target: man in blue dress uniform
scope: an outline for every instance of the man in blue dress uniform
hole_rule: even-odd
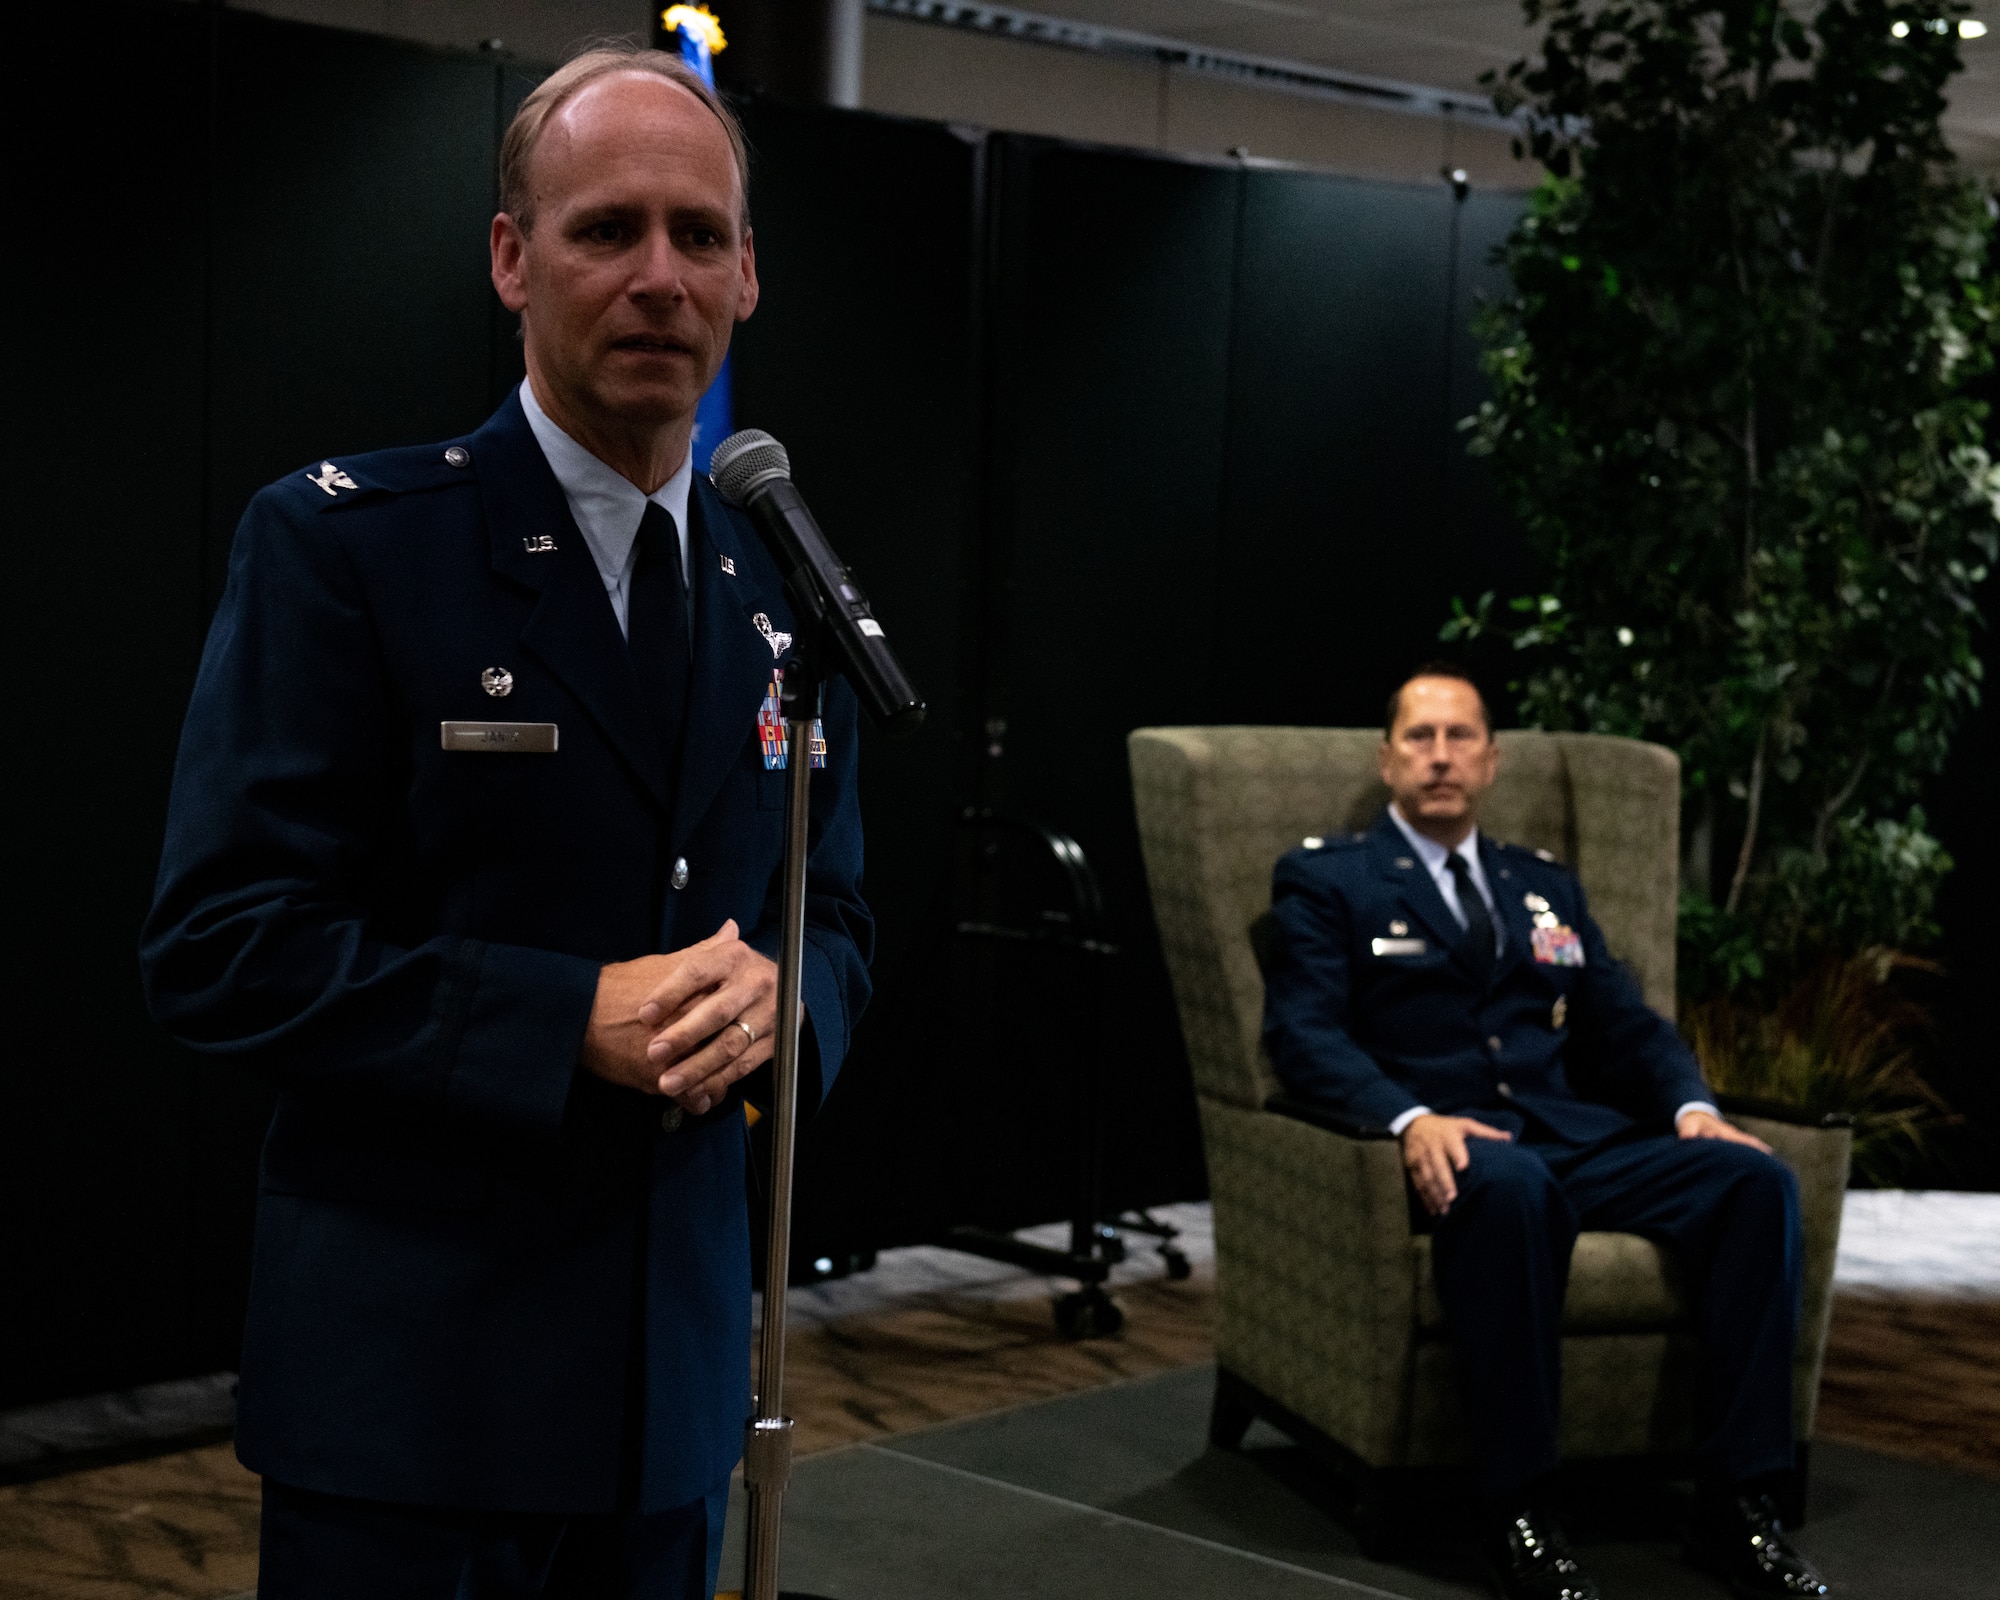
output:
[[[440,444],[317,462],[260,492],[243,519],[183,735],[158,890],[141,951],[154,1014],[181,1039],[263,1071],[280,1089],[263,1161],[239,1405],[238,1454],[265,1478],[262,1598],[709,1595],[728,1484],[750,1407],[744,1079],[772,1054],[785,751],[760,742],[756,717],[796,632],[779,575],[754,533],[690,468],[695,406],[757,298],[741,132],[711,91],[665,54],[600,50],[568,64],[525,101],[505,141],[491,255],[495,289],[522,321],[528,380],[477,433]],[[852,695],[832,686],[813,776],[801,1100],[810,1107],[831,1083],[868,992]]]
[[[1674,1251],[1687,1271],[1704,1355],[1698,1424],[1703,1470],[1691,1550],[1746,1595],[1823,1595],[1826,1586],[1783,1538],[1769,1492],[1773,1477],[1794,1464],[1790,1376],[1800,1288],[1800,1222],[1795,1181],[1764,1145],[1721,1119],[1690,1051],[1611,957],[1574,876],[1547,856],[1485,839],[1475,826],[1479,799],[1496,778],[1499,754],[1478,689],[1454,668],[1438,663],[1408,680],[1391,700],[1378,761],[1392,801],[1368,832],[1288,852],[1275,869],[1264,1041],[1290,1093],[1388,1128],[1399,1137],[1413,1192],[1430,1218],[1437,1288],[1455,1344],[1482,1492],[1491,1514],[1489,1561],[1502,1594],[1542,1600],[1585,1600],[1596,1595],[1549,1510],[1546,1482],[1556,1465],[1561,1311],[1571,1248],[1582,1229],[1642,1233]],[[1620,1105],[1578,1094],[1578,1080]]]

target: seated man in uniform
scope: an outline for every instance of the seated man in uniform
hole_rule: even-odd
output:
[[[1762,1143],[1722,1120],[1690,1051],[1611,956],[1575,877],[1548,857],[1481,837],[1475,819],[1500,757],[1479,690],[1455,667],[1426,666],[1391,698],[1378,762],[1393,800],[1367,833],[1289,852],[1276,867],[1264,1037],[1276,1071],[1291,1094],[1385,1126],[1399,1137],[1410,1181],[1431,1222],[1436,1284],[1456,1348],[1481,1493],[1490,1513],[1487,1556],[1502,1595],[1540,1600],[1593,1600],[1597,1593],[1549,1510],[1559,1403],[1560,1317],[1572,1244],[1581,1230],[1626,1231],[1652,1238],[1678,1255],[1691,1289],[1703,1358],[1696,1424],[1702,1471],[1688,1552],[1748,1596],[1825,1595],[1827,1586],[1784,1539],[1769,1490],[1794,1463],[1791,1369],[1800,1290],[1800,1221],[1795,1180]],[[1580,1097],[1571,1078],[1604,1085],[1629,1111]]]

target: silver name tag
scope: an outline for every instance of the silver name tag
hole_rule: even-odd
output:
[[[1423,955],[1428,947],[1422,938],[1374,938],[1371,942],[1372,953],[1378,957]]]
[[[552,723],[445,721],[441,723],[441,747],[447,751],[499,753],[556,753],[558,746],[558,726]]]

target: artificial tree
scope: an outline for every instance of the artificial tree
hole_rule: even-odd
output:
[[[1927,942],[1935,884],[1950,865],[1914,804],[1980,689],[1978,588],[1995,556],[2000,476],[1985,447],[1987,409],[1974,390],[1992,365],[2000,291],[1988,264],[1994,202],[1956,163],[1938,128],[1947,80],[1959,69],[1957,11],[1856,0],[1785,6],[1766,0],[1524,0],[1528,21],[1545,25],[1541,54],[1493,78],[1496,101],[1548,175],[1502,250],[1513,288],[1479,323],[1493,395],[1465,425],[1546,574],[1545,593],[1457,608],[1446,637],[1503,636],[1518,651],[1521,712],[1529,722],[1657,739],[1681,754],[1686,786],[1682,973],[1687,1002],[1756,996],[1766,1008],[1826,961]]]

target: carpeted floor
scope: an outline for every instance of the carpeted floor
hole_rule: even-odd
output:
[[[1055,1332],[1047,1299],[933,1291],[827,1321],[806,1312],[787,1347],[791,1404],[802,1452],[813,1452],[1175,1369],[1206,1360],[1212,1349],[1212,1279],[1204,1266],[1186,1282],[1140,1281],[1119,1288],[1128,1326],[1119,1339],[1072,1343]],[[236,1463],[230,1445],[218,1445],[0,1488],[0,1600],[212,1600],[249,1590],[255,1583],[259,1481]]]
[[[1001,1494],[1039,1539],[1083,1513],[1034,1499],[1027,1489],[1090,1505],[1100,1490],[963,1484],[944,1469],[982,1471],[954,1458],[910,1466],[957,1418],[1050,1416],[1082,1430],[1059,1441],[1035,1433],[1058,1461],[1089,1459],[1098,1412],[1060,1397],[1127,1393],[1131,1381],[1175,1373],[1192,1388],[1132,1388],[1129,1393],[1179,1396],[1161,1412],[1178,1432],[1144,1450],[1180,1452],[1163,1482],[1221,1496],[1238,1522],[1302,1496],[1330,1516],[1330,1492],[1271,1435],[1245,1457],[1202,1456],[1193,1414],[1206,1406],[1205,1378],[1185,1376],[1212,1356],[1213,1283],[1204,1207],[1175,1208],[1196,1266],[1190,1281],[1167,1282],[1145,1249],[1118,1275],[1128,1323],[1121,1339],[1074,1344],[1058,1335],[1049,1317],[1047,1281],[946,1252],[895,1252],[879,1271],[798,1295],[790,1353],[791,1405],[806,1454],[793,1518],[800,1549],[835,1550],[837,1525],[868,1472],[897,1511],[889,1524],[875,1511],[861,1521],[871,1544],[923,1543],[923,1506],[948,1519]],[[1971,1253],[1941,1265],[1900,1241],[1918,1225],[1936,1244],[1940,1208],[1869,1200],[1855,1233],[1854,1267],[1845,1250],[1822,1399],[1815,1505],[1899,1506],[1920,1517],[2000,1479],[2000,1296],[1986,1280],[2000,1230],[1973,1229]],[[213,1600],[250,1590],[255,1580],[257,1481],[220,1445],[0,1488],[0,1600]],[[1182,1562],[1231,1562],[1178,1536],[1125,1531],[1151,1552],[1164,1537]],[[843,1447],[856,1463],[823,1480],[818,1460]],[[1237,1527],[1211,1506],[1187,1528]],[[1127,1412],[1115,1406],[1102,1425],[1115,1443]],[[1108,1560],[1149,1572],[1136,1550]],[[1263,1552],[1285,1562],[1292,1532]],[[1268,1589],[1278,1571],[1251,1563]],[[873,1595],[877,1590],[832,1587],[828,1594]],[[1949,1294],[1937,1287],[1947,1270],[1959,1287]],[[902,1459],[875,1460],[885,1445]]]
[[[781,1567],[785,1587],[843,1600],[1152,1600],[1214,1600],[1251,1593],[1277,1600],[1342,1594],[1412,1600],[1464,1600],[1486,1593],[1471,1544],[1446,1522],[1395,1565],[1363,1559],[1342,1517],[1340,1488],[1299,1449],[1259,1425],[1239,1454],[1204,1449],[1212,1371],[1204,1366],[1032,1405],[989,1417],[820,1454],[800,1464],[788,1502]],[[1987,1600],[2000,1567],[2000,1484],[1825,1442],[1816,1449],[1812,1518],[1799,1543],[1823,1565],[1842,1600]],[[1685,1502],[1671,1487],[1624,1487],[1577,1508],[1570,1523],[1583,1557],[1618,1600],[1720,1600],[1725,1590],[1681,1561],[1677,1543]]]

